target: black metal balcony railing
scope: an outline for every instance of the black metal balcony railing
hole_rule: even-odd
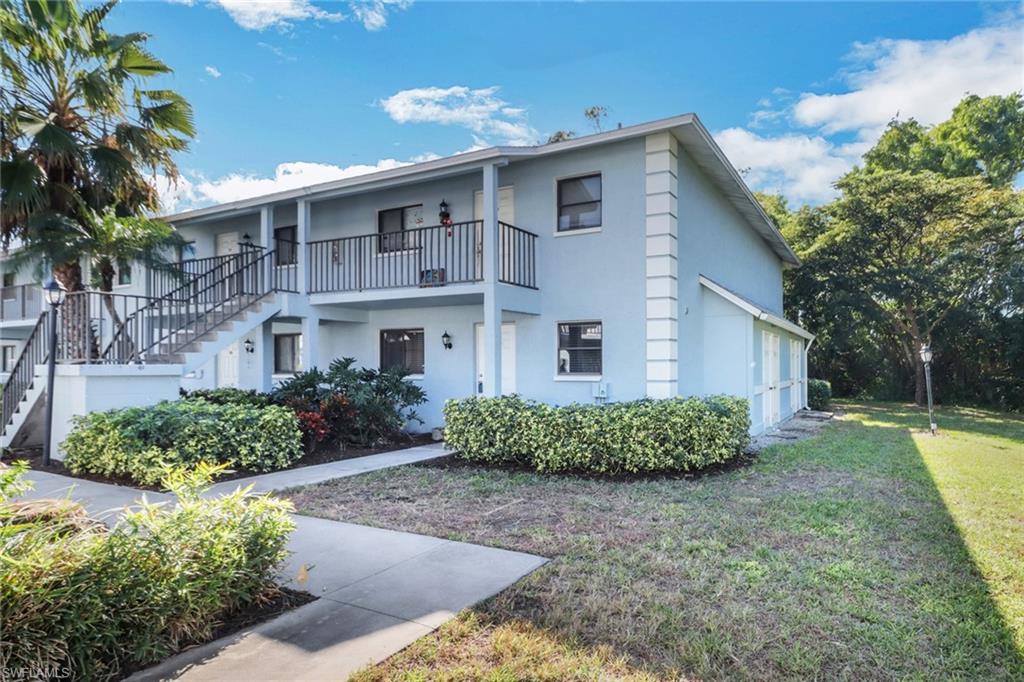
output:
[[[478,220],[394,232],[362,235],[310,242],[308,246],[309,288],[310,293],[341,292],[412,287],[433,287],[482,281],[485,276],[483,257],[483,221]],[[536,288],[536,234],[499,222],[499,257],[501,265],[498,280],[513,285]]]
[[[0,321],[5,322],[26,320],[33,321],[38,318],[42,310],[42,299],[41,284],[24,284],[0,288]]]

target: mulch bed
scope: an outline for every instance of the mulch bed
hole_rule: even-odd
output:
[[[276,471],[288,470],[396,451],[429,444],[434,441],[429,433],[411,435],[399,441],[385,446],[368,448],[350,447],[335,449],[325,449],[305,455],[292,465]],[[31,469],[87,480],[153,491],[163,491],[159,485],[142,485],[126,477],[110,477],[89,473],[72,474],[59,460],[52,460],[48,466],[43,465],[40,450],[24,450],[4,454],[0,461],[7,463],[20,460],[27,461]],[[229,481],[272,472],[257,472],[239,468],[218,476],[215,482]]]

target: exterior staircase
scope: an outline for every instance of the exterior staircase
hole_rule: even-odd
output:
[[[132,296],[92,291],[70,293],[61,307],[57,328],[57,362],[63,364],[135,365],[153,364],[182,366],[182,375],[199,369],[223,350],[282,311],[272,266],[275,256],[273,251],[249,251],[230,259],[220,259],[210,271],[191,275],[186,282],[159,297]],[[41,408],[46,405],[46,367],[49,346],[48,313],[42,313],[4,387],[0,416],[0,449],[31,446],[41,442]]]

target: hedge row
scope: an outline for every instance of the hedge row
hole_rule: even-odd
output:
[[[203,465],[194,473],[177,473],[166,483],[179,497],[176,505],[143,505],[127,513],[112,530],[86,517],[83,508],[67,499],[21,503],[8,499],[24,487],[17,480],[24,467],[0,472],[0,529],[3,539],[0,579],[0,620],[3,630],[0,651],[3,679],[38,678],[85,680],[121,679],[128,671],[160,660],[191,643],[205,640],[232,614],[258,604],[273,593],[276,568],[285,557],[287,540],[294,527],[288,502],[271,497],[246,495],[241,491],[210,500],[199,497],[212,472]]]
[[[199,463],[222,464],[262,472],[285,468],[303,455],[302,436],[296,416],[291,409],[274,405],[217,404],[195,398],[172,402],[162,402],[152,406],[96,412],[74,418],[74,428],[62,445],[66,455],[64,463],[72,473],[91,473],[111,477],[127,477],[141,484],[150,485],[159,482],[168,467],[193,466]]]
[[[556,407],[511,396],[496,398],[473,398],[448,401],[445,406],[445,443],[467,461],[521,465],[541,471],[578,471],[608,474],[695,470],[728,460],[742,453],[749,442],[749,411],[747,400],[727,396],[622,402],[603,405],[572,405]]]

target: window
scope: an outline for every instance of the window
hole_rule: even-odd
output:
[[[558,232],[601,227],[602,181],[600,173],[581,177],[559,180],[557,185],[558,203]]]
[[[405,231],[422,226],[422,204],[385,210],[378,212],[378,231],[381,236],[379,240],[378,253],[384,253],[411,248],[414,237],[407,235]]]
[[[17,296],[17,291],[13,288],[15,285],[15,273],[11,272],[3,273],[2,284],[2,300],[16,300]]]
[[[274,229],[274,238],[275,242],[274,247],[277,252],[277,265],[294,265],[297,261],[297,237],[296,226],[287,226]]]
[[[558,375],[600,375],[602,371],[602,323],[598,321],[558,323]]]
[[[281,374],[293,374],[302,370],[301,356],[302,352],[302,343],[301,334],[276,334],[274,338],[274,372]]]
[[[0,371],[5,372],[3,373],[11,372],[15,363],[15,346],[11,345],[5,345],[0,348]]]
[[[185,262],[196,260],[197,254],[195,241],[190,241],[181,245],[179,255],[179,262]]]
[[[4,288],[11,287],[15,285],[15,273],[9,272],[3,274],[2,285]]]
[[[123,286],[130,285],[132,282],[132,275],[131,266],[127,265],[123,265],[118,268],[118,285]]]
[[[424,374],[424,329],[399,329],[397,330],[382,330],[380,334],[380,369],[384,370],[399,367],[403,367],[413,374]]]

